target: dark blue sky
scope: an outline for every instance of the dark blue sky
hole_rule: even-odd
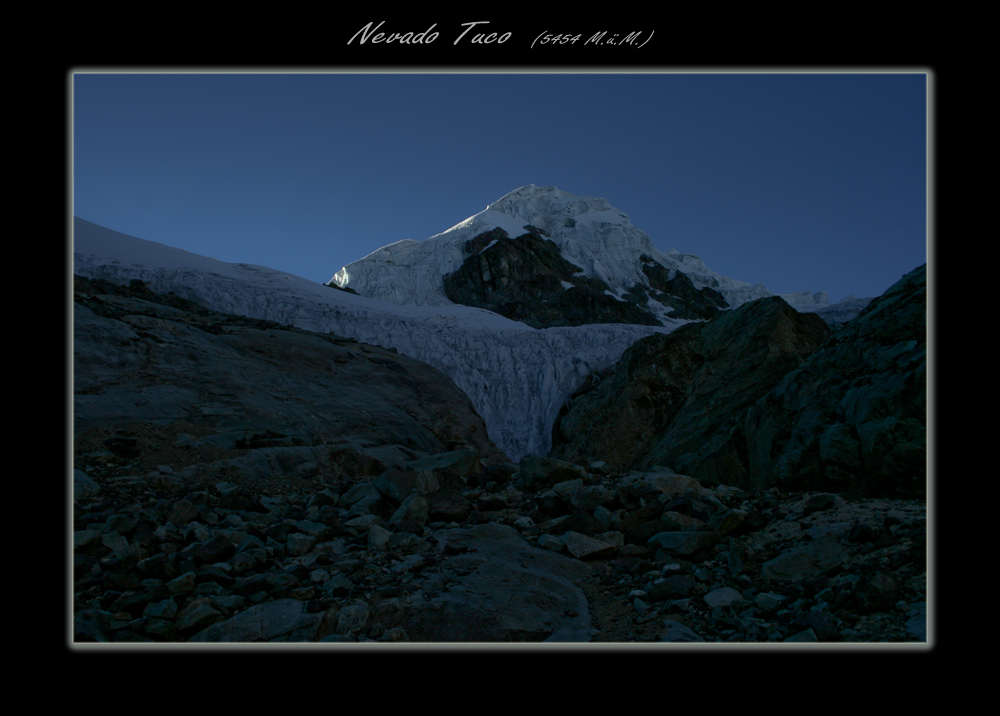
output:
[[[73,214],[109,228],[226,261],[265,265],[324,282],[344,265],[396,240],[425,238],[445,230],[514,189],[530,183],[606,199],[650,235],[657,248],[698,254],[712,270],[742,281],[765,284],[773,293],[828,290],[831,299],[877,295],[926,259],[928,74],[917,68],[911,72],[834,74],[611,74],[74,74],[73,79]]]

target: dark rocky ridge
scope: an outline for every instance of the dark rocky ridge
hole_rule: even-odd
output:
[[[798,313],[781,298],[773,297],[748,303],[709,322],[688,324],[668,334],[647,337],[632,345],[600,384],[571,398],[554,425],[552,456],[586,463],[602,459],[614,470],[640,469],[654,465],[668,465],[704,481],[737,484],[747,477],[732,436],[734,416],[744,412],[829,337],[829,327],[815,315]]]
[[[926,496],[927,339],[926,264],[910,272],[845,325],[743,417],[752,484],[775,484],[792,489],[826,489],[870,496],[921,498]]]
[[[225,469],[248,474],[266,473],[277,460],[289,472],[300,463],[305,472],[335,469],[333,455],[346,451],[389,466],[459,446],[474,447],[486,462],[504,462],[507,458],[489,440],[484,423],[467,398],[441,371],[397,353],[330,334],[320,334],[271,322],[217,313],[176,297],[155,295],[138,280],[130,287],[75,278],[74,331],[74,415],[76,439],[85,439],[86,431],[139,422],[168,428],[179,423],[200,433],[191,439],[192,447],[244,451]]]
[[[602,459],[615,470],[666,465],[704,481],[754,487],[777,485],[799,489],[843,491],[866,496],[919,497],[924,496],[926,447],[926,335],[925,266],[909,274],[834,334],[814,314],[800,314],[778,298],[760,299],[705,324],[687,325],[667,335],[644,338],[627,351],[614,369],[590,380],[568,403],[554,427],[552,455],[586,463]]]
[[[667,269],[644,254],[641,258],[643,272],[648,278],[652,291],[648,292],[650,296],[665,305],[673,307],[670,317],[693,320],[708,319],[715,317],[721,309],[727,308],[728,304],[720,293],[709,287],[696,289],[688,276],[676,270],[672,279]],[[633,292],[646,290],[644,286],[637,285]],[[644,306],[646,301],[642,300]]]
[[[663,267],[643,257],[643,269],[649,277],[652,288],[637,284],[622,300],[609,295],[610,287],[600,279],[577,275],[582,270],[562,257],[556,244],[545,238],[540,229],[525,225],[526,233],[512,240],[501,227],[480,234],[465,243],[466,259],[458,270],[444,277],[444,287],[447,297],[455,303],[487,309],[536,328],[583,325],[597,323],[628,323],[644,325],[661,325],[658,319],[645,308],[650,297],[674,308],[669,317],[697,320],[710,318],[727,305],[721,295],[711,289],[696,290],[690,280],[678,271],[672,279]]]

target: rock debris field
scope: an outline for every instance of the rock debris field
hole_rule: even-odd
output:
[[[829,493],[781,494],[776,490],[747,492],[722,486],[709,489],[670,471],[607,475],[548,458],[524,458],[518,471],[480,468],[473,450],[458,450],[349,483],[276,478],[271,484],[186,483],[182,469],[159,461],[182,453],[191,436],[139,426],[92,434],[78,445],[75,479],[73,596],[75,611],[73,634],[75,642],[178,642],[453,643],[575,641],[603,643],[926,642],[926,509],[919,501],[873,499],[849,502]]]

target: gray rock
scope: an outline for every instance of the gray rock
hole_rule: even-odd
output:
[[[738,527],[744,522],[748,515],[746,511],[738,509],[730,509],[726,508],[716,512],[711,515],[709,522],[710,527],[721,535],[725,535]]]
[[[447,567],[461,574],[458,584],[463,590],[454,588],[416,606],[402,626],[412,641],[449,642],[588,641],[592,635],[587,599],[576,583],[591,570],[583,562],[531,546],[513,529],[505,525],[486,524],[467,529],[438,530],[432,536],[441,547],[469,550],[446,560]]]
[[[767,611],[775,609],[787,598],[783,595],[766,592],[756,594],[754,601],[756,605],[761,609]]]
[[[74,620],[74,642],[111,642],[111,637],[110,623],[115,620],[113,613],[104,610],[94,609],[85,609],[76,613]]]
[[[682,643],[689,642],[705,642],[704,638],[682,623],[672,620],[664,620],[664,632],[661,641],[666,642]]]
[[[743,596],[737,591],[729,587],[725,587],[713,590],[704,595],[703,599],[710,607],[722,607],[729,606],[743,602]]]
[[[761,577],[781,583],[793,582],[815,576],[841,563],[846,557],[846,553],[841,545],[827,534],[818,539],[789,549],[761,565]]]
[[[580,478],[575,478],[575,479],[564,481],[553,485],[551,489],[561,498],[564,500],[568,500],[569,494],[584,487],[584,481]]]
[[[308,520],[301,520],[296,523],[297,529],[301,532],[314,538],[319,542],[329,535],[331,531],[329,527],[325,524]]]
[[[473,504],[458,491],[449,489],[442,489],[434,492],[426,496],[428,515],[428,519],[432,521],[455,522],[464,522],[472,512],[474,508]]]
[[[599,506],[610,499],[610,494],[604,486],[598,485],[588,486],[568,492],[568,499],[572,507],[578,510],[582,510],[592,512]]]
[[[784,643],[803,642],[818,642],[819,640],[812,628],[810,628],[803,631],[799,632],[784,639]]]
[[[171,619],[175,618],[178,612],[178,605],[172,597],[161,601],[149,603],[143,612],[143,616],[164,619]]]
[[[655,602],[670,600],[681,599],[690,596],[694,589],[695,584],[693,580],[686,576],[677,574],[673,574],[654,583],[649,590],[649,600]]]
[[[843,507],[847,504],[840,496],[832,493],[816,493],[808,496],[805,500],[803,506],[803,514],[810,514],[814,512],[822,511],[837,507]]]
[[[432,455],[412,461],[406,465],[409,470],[430,471],[445,468],[450,468],[463,478],[473,474],[480,474],[482,470],[478,452],[472,448],[466,448]]]
[[[542,456],[527,456],[521,459],[517,485],[519,489],[537,492],[547,489],[558,483],[576,479],[587,479],[588,475],[584,469],[572,463]]]
[[[416,535],[406,532],[398,532],[392,534],[387,541],[387,548],[391,550],[406,551],[410,551],[426,548],[426,541]]]
[[[94,496],[99,492],[100,486],[83,471],[79,469],[74,469],[73,478],[73,502],[75,503],[79,500],[88,498]]]
[[[858,581],[854,589],[854,595],[857,601],[859,610],[865,613],[889,609],[893,607],[899,598],[899,584],[890,573],[882,570],[864,573]]]
[[[74,549],[85,549],[101,542],[102,534],[101,530],[89,529],[84,530],[75,530],[73,537]]]
[[[665,527],[664,531],[688,532],[703,531],[709,531],[709,524],[696,518],[674,511],[665,511],[661,516],[660,521]]]
[[[129,547],[129,543],[127,539],[117,532],[110,532],[102,535],[101,538],[102,544],[106,547],[117,553],[121,553]]]
[[[560,536],[545,533],[540,535],[537,541],[538,546],[545,549],[556,552],[561,552],[565,550],[566,546],[564,539]]]
[[[645,614],[650,611],[651,607],[639,598],[637,597],[633,599],[632,606],[633,610],[641,614]]]
[[[316,538],[305,534],[297,533],[292,533],[288,535],[286,543],[286,549],[289,555],[294,556],[302,556],[309,552],[316,542]]]
[[[367,625],[368,618],[370,613],[366,604],[352,604],[344,607],[340,609],[337,625],[337,632],[344,636],[351,637],[355,637],[363,631]]]
[[[567,531],[563,536],[567,550],[571,554],[578,559],[598,559],[604,557],[613,556],[615,552],[615,547],[599,540],[573,531]]]
[[[282,637],[296,636],[295,641],[311,641],[318,630],[323,615],[306,613],[304,602],[293,599],[282,599],[254,606],[226,620],[218,622],[200,631],[190,638],[189,642],[247,642],[274,641]]]
[[[217,621],[223,617],[222,613],[211,606],[211,600],[208,596],[190,600],[178,614],[175,620],[175,626],[180,631],[201,630]]]
[[[701,550],[709,548],[718,543],[722,536],[715,532],[660,532],[649,539],[647,543],[652,549],[658,547],[669,555],[691,555]]]
[[[252,570],[259,570],[264,569],[268,561],[268,555],[265,549],[259,548],[248,549],[235,555],[231,558],[229,563],[234,574],[240,574]]]
[[[367,545],[369,550],[377,551],[386,549],[389,540],[393,533],[389,530],[373,523],[368,529],[368,540]]]
[[[406,498],[388,521],[388,526],[394,526],[405,520],[412,520],[421,525],[425,524],[428,519],[428,501],[422,494],[416,493],[412,493]]]

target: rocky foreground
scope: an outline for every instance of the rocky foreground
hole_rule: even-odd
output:
[[[106,445],[78,445],[74,518],[74,640],[78,642],[701,642],[926,642],[926,511],[923,502],[898,500],[845,501],[832,493],[781,494],[776,490],[746,492],[721,486],[711,490],[669,471],[608,475],[547,458],[525,458],[515,474],[509,469],[483,469],[472,450],[453,451],[378,475],[331,482],[316,478],[283,484],[188,483],[167,463],[145,474],[129,474],[136,457],[168,456],[178,436],[134,427],[107,431]]]

